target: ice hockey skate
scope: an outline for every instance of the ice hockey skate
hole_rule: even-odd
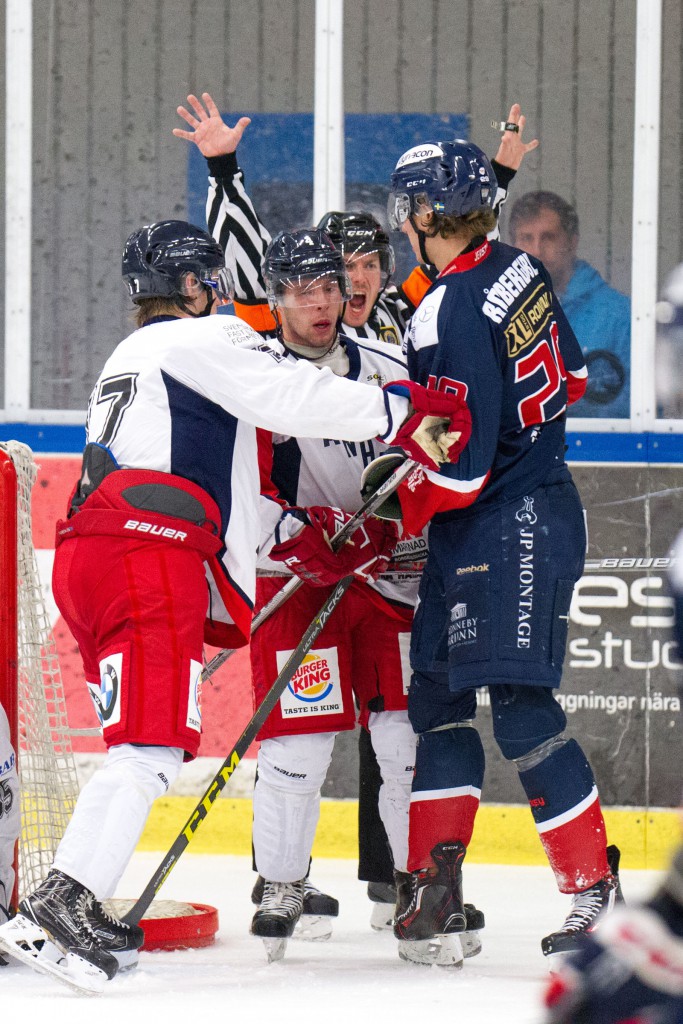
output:
[[[18,914],[0,928],[0,948],[38,972],[47,974],[80,992],[91,994],[102,993],[106,983],[116,975],[119,965],[115,956],[103,947],[89,920],[90,903],[94,898],[92,893],[78,882],[62,872],[53,870],[33,893],[21,901]]]
[[[373,904],[370,922],[372,930],[381,931],[392,929],[397,901],[397,886],[388,884],[369,882],[367,888],[368,897]],[[475,956],[482,951],[482,942],[479,933],[485,926],[485,915],[474,904],[466,903],[464,905],[467,927],[460,937],[463,955],[465,959]],[[397,872],[399,876],[406,874]]]
[[[559,964],[566,956],[580,949],[585,937],[597,928],[603,916],[614,908],[615,904],[624,902],[618,875],[620,852],[616,845],[607,848],[607,856],[610,869],[609,873],[590,887],[572,895],[571,910],[561,928],[543,938],[541,944],[543,954]]]
[[[307,941],[324,941],[330,938],[332,934],[332,919],[339,915],[339,901],[335,898],[320,891],[306,878],[304,882],[303,911],[295,927],[292,938]],[[253,904],[258,906],[263,898],[264,886],[264,878],[259,874],[252,890],[251,899]]]
[[[95,935],[103,947],[117,958],[120,971],[128,970],[137,966],[139,959],[139,950],[144,942],[144,931],[140,926],[127,924],[118,917],[106,904],[101,903],[93,897],[89,904],[87,912],[88,921]]]
[[[437,870],[425,869],[410,873],[397,873],[397,905],[393,931],[399,942],[399,958],[413,963],[454,968],[462,968],[464,957],[461,938],[468,926],[462,896],[462,863],[467,849],[460,841],[438,843],[430,852]]]
[[[294,882],[277,882],[264,880],[263,895],[258,909],[253,917],[250,930],[252,934],[263,939],[267,957],[269,963],[282,959],[286,951],[287,941],[292,935],[303,910],[303,903],[305,879]]]

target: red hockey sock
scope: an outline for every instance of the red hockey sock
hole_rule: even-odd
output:
[[[435,866],[430,852],[439,842],[460,840],[467,847],[471,839],[476,814],[480,799],[480,790],[473,787],[460,787],[456,789],[412,792],[409,819],[409,837],[408,870],[413,871]]]
[[[552,819],[536,824],[540,837],[561,893],[574,893],[588,888],[609,873],[606,851],[606,831],[597,791],[595,786],[590,794],[576,806]]]

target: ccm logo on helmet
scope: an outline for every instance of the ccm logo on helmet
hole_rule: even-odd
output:
[[[151,534],[157,536],[183,541],[187,538],[187,533],[159,525],[133,519],[129,519],[124,525],[124,529]]]

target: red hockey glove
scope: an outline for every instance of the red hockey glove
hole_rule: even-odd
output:
[[[352,517],[340,509],[324,506],[313,506],[297,511],[304,514],[304,525],[295,536],[275,545],[268,554],[270,559],[284,562],[293,573],[305,581],[315,586],[329,586],[352,574],[365,578],[373,578],[381,573],[389,563],[392,551],[398,540],[398,532],[395,525],[370,517],[356,529],[350,539],[335,553],[330,546],[331,538]]]
[[[398,445],[412,458],[437,471],[440,464],[447,462],[455,463],[469,440],[472,428],[471,415],[465,402],[457,396],[446,392],[438,392],[408,380],[392,382],[384,387],[385,394],[398,396],[409,399],[409,412],[397,431],[389,433],[385,440]]]

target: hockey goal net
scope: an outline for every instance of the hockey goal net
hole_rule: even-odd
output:
[[[11,741],[17,756],[21,796],[21,832],[18,850],[18,892],[20,897],[38,884],[49,870],[54,853],[69,820],[78,794],[78,784],[57,652],[39,576],[31,523],[31,494],[38,470],[29,447],[15,441],[0,443],[0,550],[0,605],[2,609],[2,658],[0,666],[0,699],[10,722]]]

